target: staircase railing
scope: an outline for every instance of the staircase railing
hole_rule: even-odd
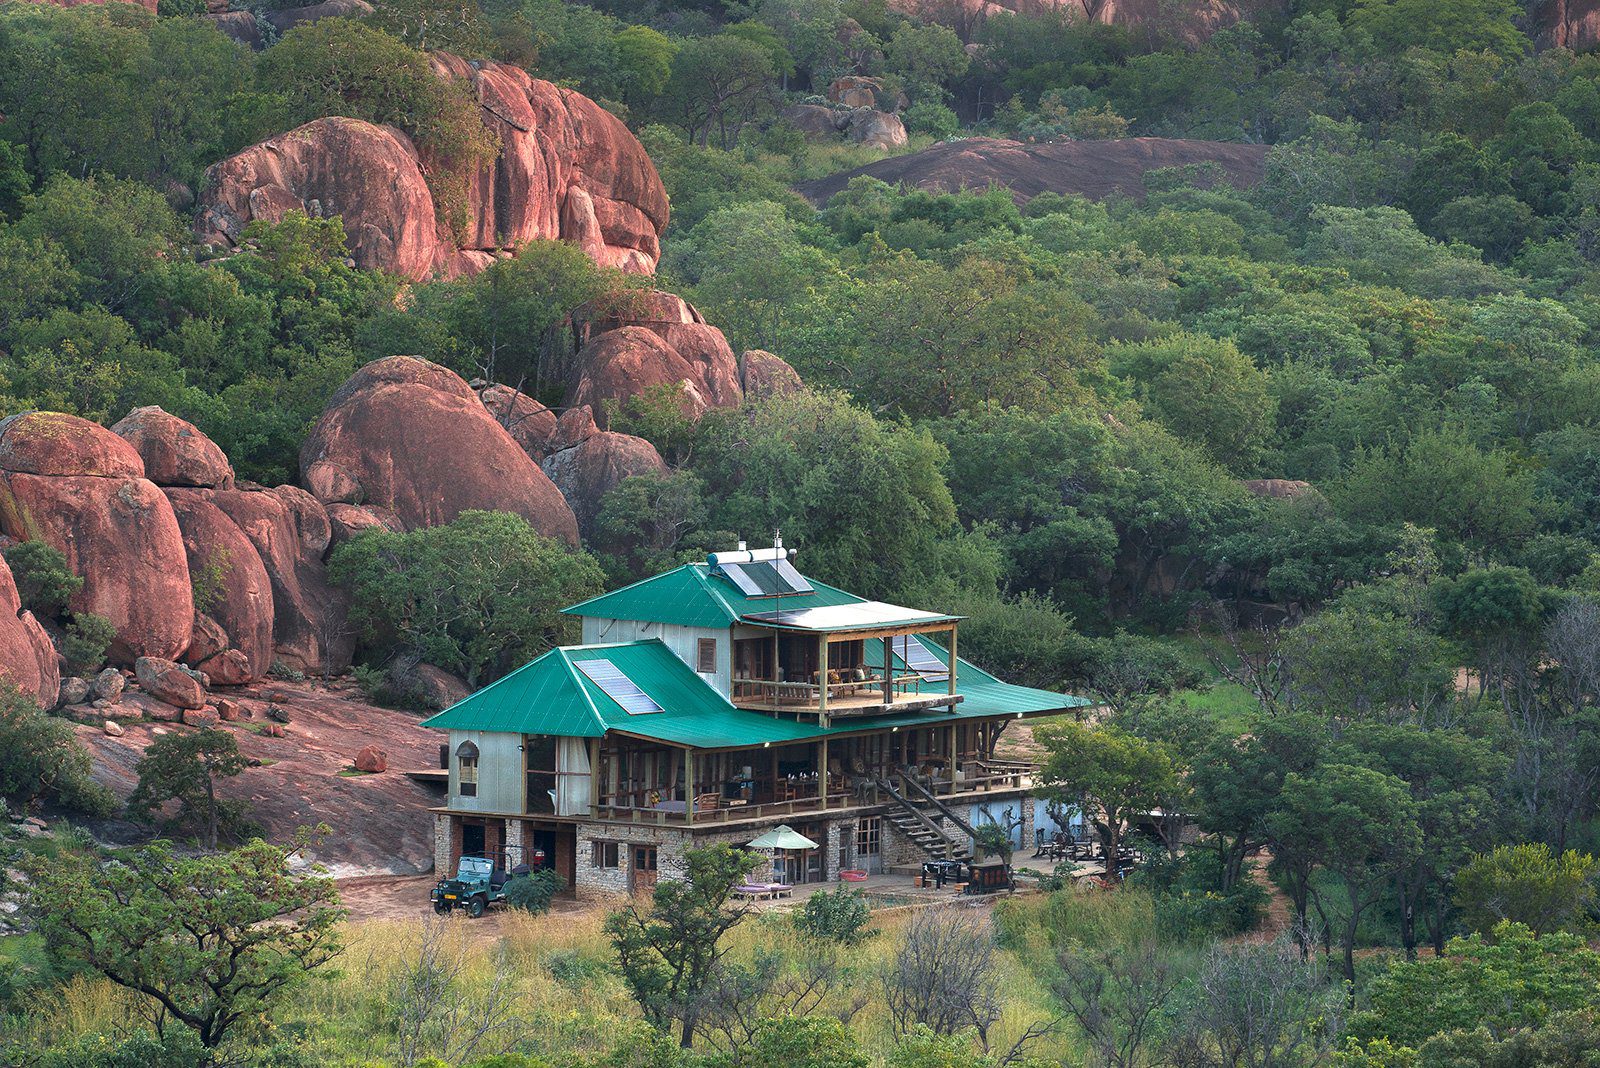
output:
[[[887,779],[881,776],[874,776],[879,789],[893,800],[901,810],[915,818],[923,827],[935,834],[944,845],[945,859],[951,859],[961,851],[958,844],[940,824],[933,820],[920,807],[905,796]],[[945,806],[939,805],[942,811],[948,811]],[[958,825],[965,826],[957,820]]]
[[[899,778],[909,791],[931,805],[960,830],[977,841],[977,831],[953,810],[913,777],[900,772]]]

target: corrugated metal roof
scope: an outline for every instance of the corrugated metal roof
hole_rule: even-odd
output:
[[[865,599],[812,579],[813,591],[802,594],[785,594],[781,598],[745,596],[731,581],[712,573],[705,563],[693,562],[564,609],[567,614],[592,617],[655,622],[693,627],[724,628],[739,622],[745,616],[777,609],[794,610],[860,603]]]
[[[958,691],[965,698],[952,712],[911,711],[871,717],[842,717],[825,729],[812,722],[786,720],[737,708],[657,639],[636,642],[555,649],[424,722],[426,727],[599,738],[607,729],[675,745],[710,749],[792,744],[836,735],[901,727],[919,727],[996,715],[1036,714],[1087,706],[1086,699],[1006,684],[958,658]],[[630,714],[573,664],[586,659],[608,659],[665,710],[658,713]],[[939,657],[945,654],[936,644],[919,638]]]
[[[834,632],[872,629],[902,625],[927,624],[958,621],[961,617],[912,609],[883,602],[862,600],[843,604],[791,608],[786,605],[778,610],[767,610],[747,614],[744,618],[752,622],[784,629],[818,632]]]

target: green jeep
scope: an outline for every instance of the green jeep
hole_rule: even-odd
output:
[[[505,902],[505,885],[510,877],[505,868],[486,856],[463,856],[460,860],[457,873],[454,878],[440,880],[432,891],[431,898],[435,912],[442,914],[463,907],[471,918],[481,917],[490,905]]]

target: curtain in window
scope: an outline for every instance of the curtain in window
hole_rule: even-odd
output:
[[[587,738],[561,737],[558,741],[557,752],[555,814],[563,816],[588,815],[591,803],[591,773]]]

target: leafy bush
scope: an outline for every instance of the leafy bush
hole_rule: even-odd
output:
[[[340,546],[330,559],[330,574],[352,591],[351,622],[364,637],[369,652],[382,659],[398,651],[460,675],[473,688],[523,664],[552,647],[575,637],[574,621],[559,610],[599,592],[603,574],[593,559],[535,531],[524,518],[503,512],[466,511],[450,524],[402,533],[372,530]]]
[[[953,111],[941,103],[931,100],[920,100],[905,111],[903,118],[909,133],[925,133],[937,139],[942,140],[955,134],[960,127],[959,120]]]
[[[6,680],[0,679],[0,800],[24,806],[40,798],[51,798],[66,808],[94,816],[106,816],[115,808],[115,798],[90,778],[91,757],[66,721],[46,716],[37,707],[33,699]]]
[[[856,945],[878,933],[867,926],[872,919],[864,894],[854,888],[842,885],[836,889],[820,891],[810,896],[792,919],[796,928],[807,935],[845,945]]]
[[[193,1031],[175,1027],[163,1038],[144,1031],[134,1031],[125,1038],[96,1033],[80,1036],[66,1045],[54,1047],[27,1062],[37,1068],[147,1068],[153,1064],[165,1068],[199,1068],[210,1061]]]
[[[77,613],[66,627],[60,650],[64,661],[65,669],[69,675],[84,676],[98,671],[105,663],[107,649],[116,636],[116,626],[109,618],[93,613]]]
[[[552,869],[542,869],[528,875],[514,877],[505,884],[506,899],[512,906],[536,915],[548,912],[553,896],[566,886],[566,880]]]
[[[70,572],[64,553],[43,541],[31,540],[17,543],[4,550],[4,558],[15,580],[23,608],[42,618],[55,618],[65,610],[68,600],[84,586],[84,579]]]

